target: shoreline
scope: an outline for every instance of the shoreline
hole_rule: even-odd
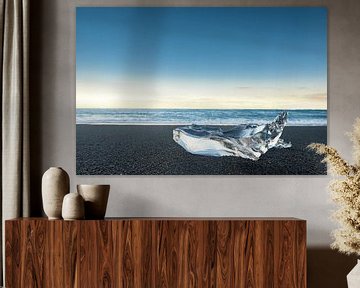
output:
[[[80,125],[99,126],[188,126],[195,125],[204,126],[225,127],[234,127],[240,125],[245,125],[254,124],[256,123],[236,124],[193,124],[195,123],[189,124],[174,124],[172,123],[168,124],[148,123],[141,124],[135,123],[134,124],[130,123],[116,123],[118,124],[110,123],[76,123],[76,125]],[[288,125],[288,124],[284,127],[327,127],[327,125],[320,125],[316,124],[312,125]],[[259,125],[267,124],[269,122],[263,122],[265,123],[260,123]]]

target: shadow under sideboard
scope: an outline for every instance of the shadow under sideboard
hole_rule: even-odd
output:
[[[347,288],[347,282],[346,278],[347,274],[351,271],[356,264],[356,256],[351,256],[342,254],[329,248],[308,248],[307,252],[308,272],[308,288],[319,288],[323,287],[330,288]]]

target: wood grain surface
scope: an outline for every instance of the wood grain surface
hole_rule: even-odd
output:
[[[84,287],[88,288],[111,287],[226,287],[250,288],[255,287],[268,287],[301,288],[306,287],[306,221],[294,219],[230,219],[175,219],[157,218],[68,221],[56,220],[49,221],[41,218],[25,218],[6,221],[6,287]]]

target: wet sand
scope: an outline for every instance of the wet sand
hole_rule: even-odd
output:
[[[285,149],[271,149],[257,161],[250,160],[237,157],[214,157],[194,155],[189,153],[172,140],[172,131],[176,126],[108,125],[77,125],[77,155],[77,175],[84,175],[250,175],[315,175],[326,174],[326,165],[320,162],[322,158],[305,147],[312,142],[327,143],[327,126],[285,127],[282,137],[286,142],[291,142],[293,147]]]

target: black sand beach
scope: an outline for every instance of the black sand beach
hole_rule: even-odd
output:
[[[172,140],[172,131],[176,126],[148,126],[84,125],[77,125],[77,175],[84,175],[208,175],[313,175],[326,174],[326,165],[320,162],[322,158],[306,148],[307,145],[313,142],[327,143],[327,126],[285,127],[282,137],[286,142],[291,141],[292,148],[282,149],[271,149],[257,161],[234,157],[213,157],[193,155],[189,153]]]

